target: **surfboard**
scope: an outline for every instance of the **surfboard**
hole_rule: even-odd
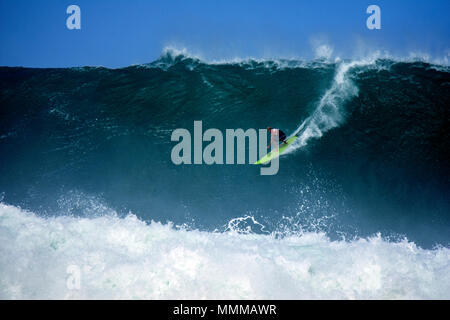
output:
[[[297,138],[297,136],[293,136],[286,140],[287,144],[282,143],[282,141],[277,150],[273,150],[256,162],[253,164],[264,164],[268,162],[282,154]]]

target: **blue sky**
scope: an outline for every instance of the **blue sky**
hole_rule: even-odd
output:
[[[171,46],[180,49],[184,48],[207,59],[224,59],[252,57],[259,58],[281,57],[310,59],[314,57],[314,48],[323,44],[333,48],[333,57],[351,58],[378,50],[388,50],[392,55],[407,56],[412,52],[427,54],[440,59],[448,57],[450,48],[450,0],[390,0],[386,1],[344,0],[285,1],[249,0],[232,1],[192,0],[177,1],[137,0],[0,0],[0,66],[56,67],[95,65],[118,67],[150,62],[158,58],[164,47]],[[81,30],[67,30],[66,25],[66,7],[76,3],[81,9]],[[371,3],[381,7],[381,30],[368,30],[366,26],[366,9]]]

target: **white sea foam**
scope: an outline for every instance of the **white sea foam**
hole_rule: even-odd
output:
[[[12,206],[0,204],[0,299],[79,299],[127,298],[136,299],[299,299],[307,298],[348,299],[450,299],[450,248],[440,248],[425,250],[408,241],[388,242],[378,235],[371,238],[349,241],[330,241],[323,233],[310,233],[278,239],[266,234],[242,234],[234,232],[208,232],[180,230],[172,226],[154,222],[147,224],[132,215],[122,218],[111,215],[92,218],[77,218],[65,216],[44,218]],[[73,276],[73,270],[79,270],[80,288],[67,287]]]
[[[313,58],[330,63],[338,62],[343,60],[362,61],[366,61],[375,59],[386,59],[395,62],[423,62],[431,64],[435,66],[449,67],[450,49],[447,49],[444,55],[440,56],[434,56],[428,53],[421,51],[413,51],[409,52],[405,55],[401,55],[392,53],[387,50],[377,49],[373,49],[358,50],[361,52],[346,58],[334,54],[334,49],[332,44],[322,40],[315,40],[311,42],[313,54]],[[205,64],[215,65],[232,64],[239,64],[246,65],[254,62],[264,64],[270,68],[274,64],[279,64],[281,68],[293,68],[314,66],[314,59],[308,58],[304,56],[292,54],[287,55],[263,56],[240,56],[216,58],[209,58],[204,54],[197,50],[189,49],[187,47],[174,45],[168,45],[162,49],[161,57],[182,57],[182,59],[192,59]],[[155,65],[149,64],[159,68],[160,64],[157,63]]]

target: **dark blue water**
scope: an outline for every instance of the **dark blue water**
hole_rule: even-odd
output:
[[[41,215],[94,215],[103,210],[114,210],[122,215],[132,212],[145,221],[170,221],[207,231],[223,230],[230,220],[237,217],[253,216],[262,226],[250,223],[254,232],[323,231],[331,238],[366,236],[379,232],[386,236],[405,237],[424,247],[450,244],[450,166],[449,162],[450,76],[448,69],[419,62],[399,62],[388,60],[377,60],[363,63],[314,61],[274,61],[210,64],[185,56],[167,53],[154,63],[120,69],[92,68],[48,69],[0,68],[0,190],[2,202],[28,209]],[[172,131],[179,127],[192,131],[194,120],[202,120],[204,129],[265,128],[272,125],[291,135],[303,122],[310,132],[299,132],[305,142],[294,151],[280,158],[280,171],[274,176],[261,176],[257,165],[173,165],[170,155],[175,142],[170,141]]]

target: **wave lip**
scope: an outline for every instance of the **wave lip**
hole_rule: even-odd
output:
[[[132,215],[122,218],[107,216],[92,218],[77,218],[65,216],[44,218],[16,207],[0,203],[0,298],[6,299],[293,299],[450,299],[450,248],[440,248],[425,250],[408,241],[390,242],[378,235],[370,238],[350,241],[330,241],[323,233],[309,233],[277,239],[268,235],[209,232],[178,230],[172,226],[154,222],[147,224]],[[80,269],[80,289],[68,290],[67,280],[74,265]]]
[[[322,44],[316,46],[314,50],[314,59],[308,59],[297,55],[279,56],[235,56],[232,58],[217,58],[211,59],[200,53],[191,51],[185,47],[171,46],[164,47],[158,59],[148,64],[143,64],[143,66],[160,67],[165,68],[179,62],[186,60],[190,60],[207,65],[247,65],[255,63],[262,64],[271,67],[271,64],[276,64],[283,68],[287,68],[310,67],[316,63],[325,63],[332,64],[343,61],[351,61],[359,63],[364,61],[383,60],[389,60],[393,62],[411,63],[420,62],[429,64],[435,67],[440,67],[444,69],[448,72],[450,52],[443,56],[433,56],[425,52],[415,51],[410,52],[405,56],[393,54],[388,51],[377,50],[367,55],[361,55],[350,57],[341,57],[333,54],[333,46]]]

